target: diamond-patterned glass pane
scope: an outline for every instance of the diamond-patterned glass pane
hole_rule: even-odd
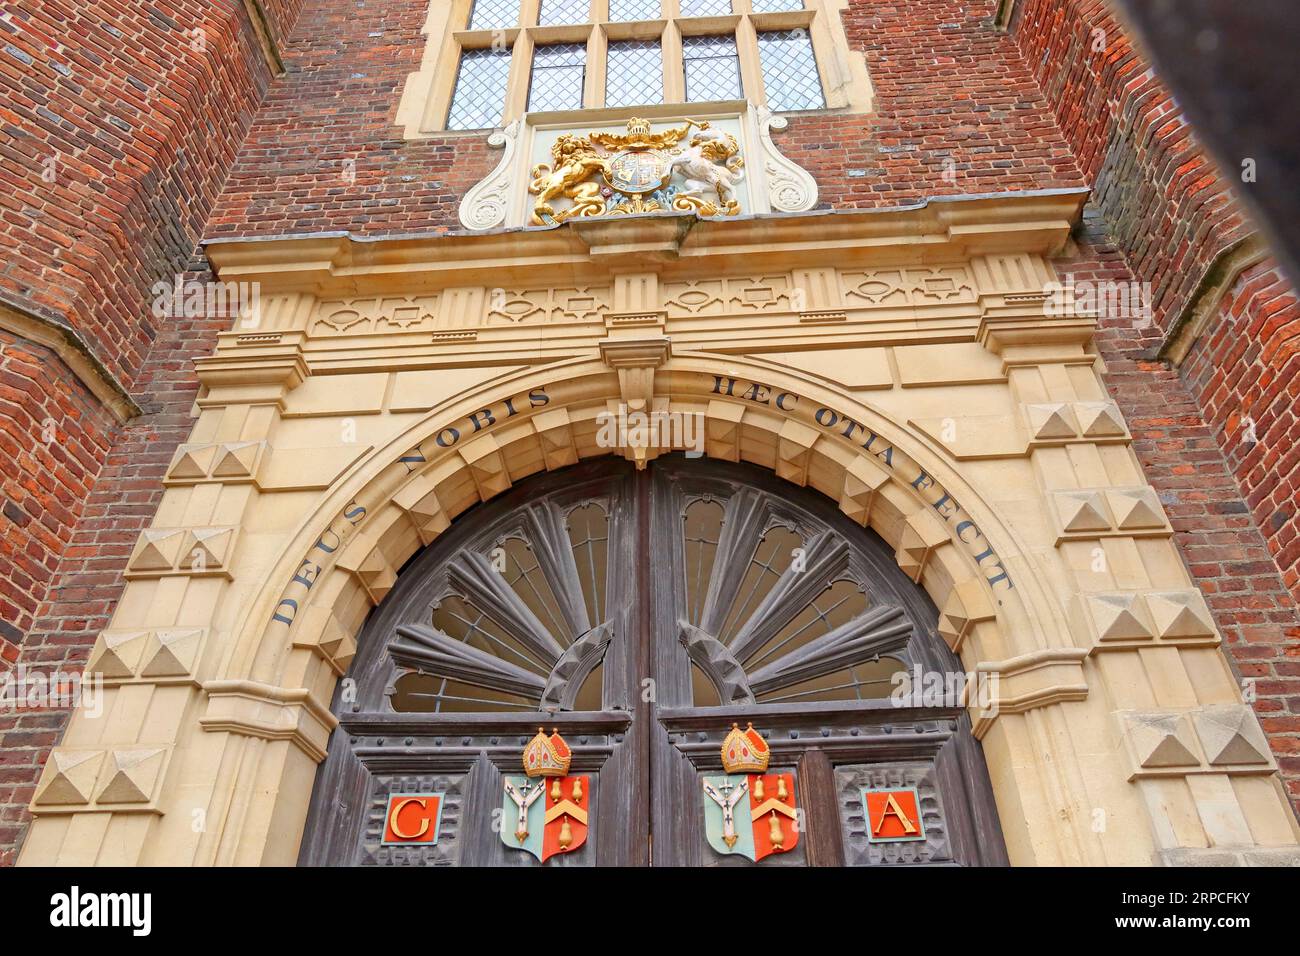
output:
[[[447,129],[481,129],[499,126],[502,118],[511,55],[509,50],[476,49],[463,51],[447,123]]]
[[[540,25],[557,25],[587,23],[589,15],[589,0],[542,0],[539,21]]]
[[[660,0],[609,0],[609,20],[618,22],[660,19],[661,14]]]
[[[586,47],[583,43],[563,43],[535,47],[528,103],[528,111],[576,110],[582,108]]]
[[[758,13],[793,11],[804,9],[803,0],[751,0],[753,12]]]
[[[659,41],[651,40],[627,40],[609,42],[605,106],[630,106],[657,104],[663,101],[662,61]]]
[[[824,108],[825,104],[815,57],[807,30],[797,30],[762,32],[758,33],[758,45],[769,108],[776,112]]]
[[[683,38],[683,49],[686,95],[687,102],[700,102],[718,100],[737,100],[742,98],[738,56],[734,36],[695,36]]]
[[[469,22],[469,29],[476,30],[515,27],[519,19],[519,0],[475,0]]]
[[[682,17],[697,17],[727,15],[732,13],[731,0],[681,0],[680,7]]]

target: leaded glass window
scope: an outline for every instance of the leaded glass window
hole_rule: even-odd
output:
[[[519,0],[475,0],[469,22],[469,29],[473,30],[506,28],[517,26],[519,18]]]
[[[681,0],[680,8],[682,17],[698,17],[727,15],[732,13],[731,0]]]
[[[476,49],[463,51],[447,121],[447,128],[452,130],[493,128],[501,124],[511,55],[509,50]]]
[[[692,36],[683,38],[683,52],[686,98],[687,102],[701,102],[719,100],[737,100],[743,98],[737,49],[734,36]]]
[[[663,101],[663,76],[660,42],[653,40],[610,41],[608,49],[605,106],[627,106],[657,104]]]
[[[563,25],[584,23],[588,22],[589,4],[586,0],[542,0],[539,18],[539,25]]]
[[[825,103],[816,61],[807,30],[797,29],[784,31],[760,32],[758,36],[758,46],[769,108],[776,112],[824,108]]]
[[[659,0],[609,0],[609,20],[617,22],[655,20],[662,16]]]
[[[756,13],[779,12],[795,11],[804,9],[803,0],[752,0],[752,10]]]
[[[578,110],[582,108],[586,57],[586,45],[581,43],[562,43],[542,46],[535,48],[528,103],[528,111]]]

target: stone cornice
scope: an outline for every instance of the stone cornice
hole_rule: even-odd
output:
[[[559,274],[569,281],[602,279],[631,265],[679,275],[702,274],[744,262],[746,268],[760,270],[824,264],[831,255],[839,265],[873,265],[962,259],[975,255],[1020,252],[1052,256],[1061,250],[1089,195],[1084,189],[935,198],[914,206],[867,210],[833,210],[702,220],[687,214],[664,214],[570,222],[556,227],[532,227],[467,234],[364,237],[343,233],[206,240],[204,250],[224,281],[260,281],[264,292],[312,292],[320,296],[365,294],[399,285],[408,291],[475,284],[499,286],[521,277],[534,282],[542,275]]]
[[[289,740],[317,763],[324,759],[329,735],[339,720],[305,688],[283,688],[248,680],[211,680],[202,685],[208,699],[206,714],[198,721],[205,731],[226,732],[268,740]]]
[[[0,292],[0,327],[26,340],[53,351],[73,374],[121,424],[141,414],[141,410],[124,387],[96,356],[81,335],[66,321],[28,307]]]

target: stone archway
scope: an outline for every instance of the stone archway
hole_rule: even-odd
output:
[[[327,236],[212,250],[224,277],[268,284],[262,328],[225,332],[215,355],[200,361],[199,420],[170,467],[162,506],[131,552],[123,600],[88,665],[106,682],[106,719],[76,715],[38,784],[23,863],[293,863],[315,772],[335,723],[327,706],[366,614],[392,586],[400,566],[466,510],[528,476],[602,454],[596,417],[622,407],[702,418],[708,456],[756,464],[829,497],[849,518],[876,531],[940,611],[940,632],[966,665],[999,675],[996,719],[977,721],[1013,864],[1175,863],[1213,845],[1261,859],[1297,844],[1295,824],[1255,717],[1243,703],[1208,613],[1171,544],[1172,529],[1130,449],[1131,436],[1096,372],[1089,317],[1047,315],[1043,287],[1080,197],[1052,195],[973,200],[877,214],[684,224],[668,217],[511,234],[359,243]],[[488,292],[507,282],[537,321],[497,311]],[[527,285],[539,264],[566,273],[538,292]]]
[[[293,744],[274,748],[282,761],[274,771],[300,781],[321,757],[333,722],[324,705],[344,670],[365,612],[390,589],[402,564],[472,504],[492,497],[527,474],[609,452],[595,445],[596,415],[630,398],[605,363],[575,362],[566,367],[526,373],[450,403],[364,462],[325,502],[284,551],[233,642],[228,675],[205,684],[208,703],[200,724],[208,731]],[[749,461],[822,491],[856,520],[873,528],[894,550],[901,567],[924,587],[942,612],[941,631],[969,667],[997,671],[1006,699],[999,702],[1002,722],[980,727],[999,799],[1013,801],[1003,809],[1013,862],[1028,862],[1016,852],[1043,839],[1031,833],[1033,821],[1061,816],[1046,809],[1069,791],[1056,766],[1007,773],[1013,753],[1042,752],[1052,731],[1022,717],[1013,732],[1003,732],[1010,716],[1086,697],[1081,650],[1040,646],[1047,628],[1035,628],[1020,595],[1045,589],[1015,546],[1015,536],[972,491],[962,490],[973,509],[991,516],[988,534],[1018,573],[1013,587],[995,590],[975,558],[987,548],[968,548],[956,528],[932,517],[933,504],[916,485],[916,475],[952,473],[916,436],[847,395],[816,387],[755,363],[704,356],[669,360],[654,377],[674,390],[664,410],[703,414],[709,431],[705,447],[713,458]],[[840,431],[818,434],[812,426],[765,411],[741,396],[715,394],[714,378],[746,375],[769,384],[775,395],[825,398],[809,414],[833,401],[840,414],[869,423],[888,445],[894,467],[878,466]],[[449,431],[485,408],[504,408],[513,397],[518,413],[453,442]],[[1052,859],[1086,860],[1086,835],[1053,825]],[[218,856],[238,859],[239,847],[264,846],[262,834],[239,830],[223,835]],[[1003,657],[980,657],[980,647],[1003,649]],[[302,683],[297,691],[284,689],[295,674]],[[264,809],[258,824],[268,826],[273,818]],[[285,812],[304,814],[305,802]],[[313,549],[333,562],[314,560]]]

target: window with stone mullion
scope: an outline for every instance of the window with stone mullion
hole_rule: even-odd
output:
[[[720,36],[688,36],[682,38],[682,51],[685,76],[686,102],[700,102],[720,100],[737,100],[743,98],[739,59],[735,37],[730,35]]]
[[[605,107],[650,105],[663,103],[663,69],[660,43],[656,40],[614,40],[609,42],[607,57]]]
[[[575,110],[582,109],[586,63],[586,45],[582,43],[560,43],[537,46],[534,51],[527,108],[529,112]]]

